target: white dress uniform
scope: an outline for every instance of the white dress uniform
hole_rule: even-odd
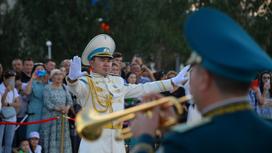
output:
[[[94,111],[101,114],[119,111],[124,109],[124,98],[137,98],[142,96],[148,93],[157,93],[165,91],[172,90],[173,87],[170,80],[157,81],[148,83],[142,84],[133,85],[125,83],[123,78],[116,76],[107,75],[106,77],[95,73],[93,73],[89,76],[84,76],[80,78],[74,83],[68,83],[68,89],[75,95],[79,98],[80,103],[84,109],[90,109],[90,111]],[[88,141],[83,138],[80,144],[79,153],[125,153],[125,146],[123,141],[116,141],[115,139],[117,126],[113,125],[111,126],[103,127],[103,131],[101,136],[98,140],[92,141]]]
[[[142,84],[134,85],[127,85],[121,77],[108,75],[105,77],[101,75],[92,73],[90,76],[83,76],[84,72],[81,72],[81,61],[83,65],[90,65],[90,61],[95,57],[107,57],[112,58],[113,53],[115,50],[115,43],[113,39],[108,35],[104,34],[100,34],[92,38],[84,50],[81,60],[78,56],[75,56],[71,62],[68,77],[71,80],[75,80],[70,82],[67,79],[68,88],[73,94],[77,96],[81,105],[83,109],[89,109],[90,112],[95,112],[101,114],[109,113],[118,111],[124,109],[124,98],[137,98],[142,96],[148,93],[157,93],[165,91],[172,90],[172,83],[177,86],[185,80],[184,76],[189,68],[189,65],[186,70],[181,71],[178,75],[170,80],[159,81]],[[101,137],[97,140],[92,142],[82,139],[80,146],[79,153],[125,153],[125,146],[123,141],[115,141],[116,129],[120,129],[122,126],[111,124],[103,127],[103,131]]]

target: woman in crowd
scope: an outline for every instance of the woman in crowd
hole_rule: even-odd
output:
[[[48,78],[46,72],[44,64],[40,63],[38,63],[34,65],[32,72],[32,76],[30,80],[27,85],[25,92],[26,95],[29,95],[29,102],[27,112],[31,114],[28,118],[28,121],[36,121],[41,120],[42,116],[43,100],[43,91],[45,86],[48,82]],[[31,133],[29,132],[35,131],[39,132],[40,130],[40,125],[42,124],[34,124],[32,125],[28,125],[27,127],[27,131],[26,136],[27,136]]]
[[[129,72],[126,77],[125,79],[128,84],[136,84],[137,80],[137,77],[135,73]],[[127,108],[137,105],[139,102],[140,101],[136,98],[126,98],[125,101],[125,108]]]
[[[59,69],[55,69],[51,71],[50,78],[52,82],[51,84],[46,85],[46,86],[43,93],[44,93],[44,99],[43,118],[45,119],[54,117],[61,116],[64,114],[67,114],[69,109],[72,104],[72,101],[71,96],[64,85],[63,86],[63,81],[64,75]],[[60,152],[61,147],[63,147],[65,153],[72,153],[71,140],[70,141],[69,129],[69,125],[67,120],[64,121],[64,135],[63,139],[61,137],[61,119],[50,122],[42,124],[41,133],[41,140],[44,152],[45,153],[55,153]],[[65,145],[61,146],[61,140],[63,140],[64,140],[63,144]]]
[[[145,77],[149,78],[151,81],[155,81],[155,78],[151,69],[149,69],[146,65],[142,65],[141,67],[142,71],[142,76]]]
[[[15,87],[15,77],[16,73],[15,72],[11,70],[7,70],[3,75],[3,84],[2,82],[0,86],[1,108],[1,118],[3,122],[16,122],[17,118],[16,117],[16,111],[19,107],[20,105],[18,92]],[[14,136],[15,130],[15,125],[0,125],[0,152],[3,153],[11,153],[12,149],[12,144]],[[1,143],[5,142],[3,146],[4,146],[4,150]]]
[[[263,72],[262,72],[259,77],[259,88],[256,92],[256,98],[259,105],[259,112],[261,116],[271,118],[272,116],[272,97],[271,80],[271,73],[267,71]]]
[[[127,82],[127,83],[132,84],[136,84],[137,80],[137,77],[135,73],[133,73],[129,72],[126,76],[126,78],[125,78]]]

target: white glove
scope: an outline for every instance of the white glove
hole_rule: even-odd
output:
[[[86,73],[82,72],[81,71],[81,58],[77,56],[75,56],[74,56],[72,61],[71,59],[69,73],[68,75],[69,79],[74,80],[75,80],[84,75]]]
[[[188,80],[188,76],[186,76],[187,73],[190,68],[190,65],[188,65],[182,69],[179,73],[178,75],[171,79],[174,85],[178,86],[179,87],[183,86],[186,82]]]

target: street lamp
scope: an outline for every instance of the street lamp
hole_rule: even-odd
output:
[[[48,48],[48,58],[51,59],[52,58],[51,49],[52,43],[49,39],[47,42],[46,40],[46,45]]]

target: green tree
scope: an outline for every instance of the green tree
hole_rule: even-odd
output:
[[[100,27],[100,18],[109,24],[110,28],[109,34],[112,35],[116,42],[118,51],[122,52],[125,56],[126,61],[130,61],[131,57],[137,53],[141,56],[148,62],[152,61],[156,62],[158,68],[165,69],[174,69],[176,57],[180,57],[182,63],[184,63],[190,54],[190,50],[187,45],[183,37],[182,30],[184,21],[188,14],[203,6],[215,7],[227,13],[240,23],[253,37],[268,52],[272,52],[272,22],[271,2],[265,1],[242,0],[238,1],[220,0],[221,1],[210,0],[190,0],[186,1],[176,0],[98,0],[96,4],[91,4],[91,0],[77,0],[73,1],[61,0],[19,0],[13,8],[5,9],[0,8],[0,62],[6,65],[10,65],[11,60],[16,57],[31,57],[36,61],[41,61],[45,59],[47,55],[47,48],[45,44],[47,40],[52,40],[53,59],[59,62],[65,58],[72,58],[72,56],[81,54],[89,40],[98,33],[105,33]],[[7,4],[7,0],[0,0],[0,5]]]

